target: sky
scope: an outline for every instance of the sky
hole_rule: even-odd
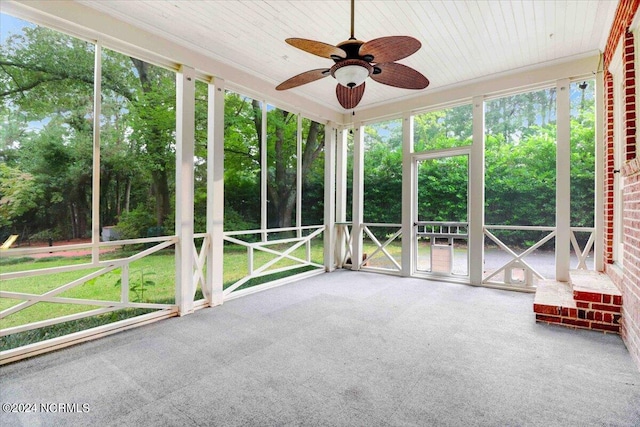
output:
[[[30,23],[11,16],[4,13],[0,13],[0,43],[4,43],[9,34],[14,34],[20,32],[23,27],[28,26],[34,27],[36,25]]]

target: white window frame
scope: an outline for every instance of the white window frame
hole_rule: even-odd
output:
[[[624,143],[624,81],[622,56],[623,48],[623,40],[621,40],[618,45],[612,58],[609,68],[613,78],[613,98],[614,128],[613,149],[614,153],[613,216],[613,262],[623,268],[624,241],[623,224],[622,215],[624,179],[620,172],[623,163]]]

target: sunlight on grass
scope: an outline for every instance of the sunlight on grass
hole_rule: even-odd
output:
[[[3,280],[1,286],[3,291],[21,292],[35,294],[43,294],[66,284],[98,270],[97,268],[52,274],[34,276]],[[58,267],[67,265],[64,260],[57,259],[47,262],[40,262],[36,264],[47,264],[44,268],[53,267]],[[25,268],[25,270],[33,270],[30,268]],[[25,264],[33,264],[31,261]],[[2,272],[5,273],[4,267]]]
[[[225,289],[249,274],[247,248],[236,244],[227,244],[224,249],[224,287]],[[255,249],[253,252],[253,270],[255,271],[267,263],[276,259],[278,255]],[[323,248],[321,239],[317,238],[311,243],[311,261],[319,264],[323,264]],[[273,265],[266,269],[265,273],[281,268],[300,264],[293,260],[285,258],[278,261]],[[304,245],[291,252],[290,256],[305,260],[307,255],[307,250],[305,245]],[[279,252],[283,252],[292,247],[293,243],[279,244],[267,245],[268,248]],[[300,273],[298,269],[289,272],[281,273],[277,278]],[[251,285],[244,285],[239,289],[242,289],[266,282],[264,280],[256,282],[254,279]]]
[[[1,298],[0,301],[0,311],[7,309],[22,302],[23,300],[14,299],[8,298]]]
[[[121,273],[121,269],[116,269],[90,280],[81,285],[65,291],[58,295],[61,297],[110,301],[120,301],[120,288],[113,285],[119,280]]]
[[[371,267],[387,269],[397,269],[382,251],[377,251],[379,252],[373,255],[377,248],[377,246],[370,240],[367,239],[363,241],[363,253],[369,257],[367,261],[367,266]],[[400,265],[401,259],[402,246],[400,240],[396,239],[384,248]]]
[[[129,301],[134,302],[173,304],[175,300],[175,255],[173,249],[165,249],[133,262],[129,266]],[[56,295],[59,297],[106,301],[120,301],[121,294],[122,272],[120,267]],[[3,290],[41,295],[52,290],[99,270],[95,267],[82,270],[5,280],[1,284]],[[40,302],[0,320],[1,328],[7,328],[37,321],[46,320],[90,310],[98,307],[87,305],[48,303]],[[248,274],[247,248],[238,245],[228,244],[224,248],[224,288],[227,288]],[[14,263],[9,262],[2,266],[2,273],[64,266],[89,262],[91,257],[79,257],[71,258],[51,257],[42,259],[22,258]],[[300,273],[316,267],[301,267],[289,271],[272,274],[268,273],[277,269],[299,264],[291,259],[281,259],[265,271],[265,276],[253,279],[242,285],[242,289]],[[254,270],[277,258],[277,255],[255,249],[254,254]],[[319,264],[323,262],[322,238],[316,238],[311,247],[311,260]],[[125,258],[137,253],[130,247],[101,256],[101,260]],[[4,310],[23,301],[3,297],[0,301],[0,309]],[[306,260],[307,247],[303,245],[290,254],[295,257]],[[268,245],[271,250],[282,252],[291,247],[292,243]],[[202,296],[201,286],[197,285],[197,298]]]
[[[94,306],[90,306],[74,304],[64,304],[39,302],[16,313],[14,313],[0,320],[0,327],[3,329],[39,321],[51,319],[59,317],[91,310],[102,307]]]
[[[87,264],[91,262],[91,256],[84,256],[68,257],[56,255],[46,256],[46,254],[39,254],[38,257],[33,256],[25,257],[9,257],[3,254],[3,256],[0,260],[0,271],[3,273],[7,273],[34,270],[38,270],[51,267]]]

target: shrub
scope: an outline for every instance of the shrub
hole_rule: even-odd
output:
[[[133,210],[122,214],[118,223],[115,227],[121,239],[129,239],[147,237],[148,231],[151,228],[156,227],[156,220],[152,212],[149,211],[143,207],[139,207]]]
[[[59,229],[55,228],[56,229],[47,229],[30,235],[28,240],[35,241],[47,241],[51,239],[55,241],[58,240],[62,240],[62,234]]]

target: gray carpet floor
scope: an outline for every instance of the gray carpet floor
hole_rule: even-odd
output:
[[[597,425],[640,426],[640,376],[619,336],[536,324],[532,310],[533,295],[366,273],[339,271],[225,302],[223,306],[201,310],[190,316],[166,320],[0,368],[0,402],[5,403],[77,403],[78,413],[1,413],[0,426],[18,425],[211,426],[253,425],[258,426],[428,426],[437,425],[460,426],[593,426]]]

